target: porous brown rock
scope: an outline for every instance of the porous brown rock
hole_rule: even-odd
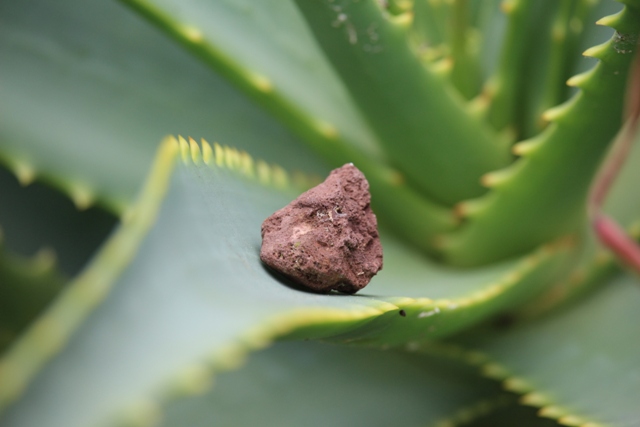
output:
[[[263,222],[261,231],[262,235],[261,260],[268,266],[307,288],[317,292],[326,293],[334,290],[351,294],[363,288],[382,267],[382,249],[377,228],[377,219],[370,206],[369,184],[363,174],[351,163],[332,171],[324,182],[302,194],[287,206],[277,211]]]

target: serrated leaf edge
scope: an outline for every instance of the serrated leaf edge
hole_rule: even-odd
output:
[[[504,389],[519,396],[519,403],[528,406],[538,408],[538,416],[555,420],[560,424],[575,427],[605,427],[603,424],[573,412],[568,408],[555,404],[553,398],[544,392],[536,389],[534,385],[525,378],[517,375],[506,366],[494,360],[487,354],[480,351],[449,343],[433,343],[421,344],[416,342],[407,344],[403,349],[412,352],[432,354],[438,354],[464,363],[477,369],[479,374],[500,383]]]
[[[21,395],[31,380],[43,365],[61,349],[81,323],[108,294],[115,280],[133,258],[143,237],[154,222],[158,207],[166,191],[178,146],[167,138],[161,145],[157,157],[138,201],[118,230],[106,243],[95,260],[70,283],[48,309],[40,316],[11,348],[0,358],[0,413],[9,404]]]

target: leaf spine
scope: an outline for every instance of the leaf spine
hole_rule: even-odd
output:
[[[180,30],[180,31],[184,38],[194,44],[199,44],[203,42],[204,36],[201,30],[196,27],[188,25],[184,25]]]
[[[562,425],[573,427],[577,427],[582,425],[585,421],[581,418],[573,415],[566,415],[558,419],[558,423]]]
[[[200,147],[197,143],[193,138],[189,137],[189,141],[190,151],[191,158],[194,164],[198,165],[201,162],[202,156],[201,152]]]
[[[247,76],[248,81],[259,91],[266,94],[273,92],[273,85],[270,79],[266,77],[259,74],[254,74],[252,73]]]
[[[238,170],[240,162],[239,158],[239,154],[237,150],[233,148],[227,146],[223,146],[225,162],[226,167],[231,170]]]
[[[214,142],[214,143],[215,162],[218,167],[223,167],[225,163],[225,154],[223,149],[221,145],[216,142]]]
[[[332,124],[322,121],[318,121],[315,126],[316,130],[322,135],[326,138],[331,140],[335,140],[338,138],[339,134],[338,130]]]
[[[79,183],[72,183],[69,187],[69,193],[72,200],[76,206],[80,210],[85,210],[94,204],[95,200],[95,195],[93,191],[87,186],[83,184]]]
[[[405,29],[410,29],[413,23],[414,17],[413,12],[409,11],[390,17],[389,20],[390,22],[400,28]]]
[[[518,393],[524,393],[529,391],[533,388],[527,381],[521,378],[517,377],[512,377],[507,379],[503,382],[503,386],[506,390]]]
[[[613,28],[617,26],[619,24],[620,20],[623,15],[624,9],[620,11],[620,12],[600,18],[600,19],[595,22],[596,25],[612,27]]]
[[[535,138],[523,141],[516,144],[512,147],[512,154],[519,156],[527,156],[533,153],[540,147],[543,145],[543,140],[538,138]]]
[[[146,399],[144,400],[141,399],[129,407],[123,417],[123,425],[129,427],[149,427],[158,423],[161,417],[161,410],[159,404],[155,401]]]
[[[554,419],[558,419],[566,414],[566,410],[557,406],[549,405],[550,406],[545,406],[541,408],[538,412],[538,416],[546,418]]]
[[[571,87],[577,87],[582,88],[584,85],[591,77],[594,73],[597,67],[592,67],[591,69],[582,73],[573,76],[569,78],[566,82],[567,85]]]
[[[210,389],[213,383],[213,373],[211,367],[204,364],[194,364],[184,369],[176,378],[172,388],[174,392],[178,394],[197,395],[201,395]]]
[[[245,151],[241,151],[239,154],[240,168],[243,174],[252,179],[255,175],[254,161],[252,157]]]
[[[273,184],[275,187],[283,189],[289,186],[289,180],[286,171],[279,166],[275,165],[272,168],[272,172]]]
[[[481,178],[481,184],[488,188],[496,188],[510,181],[510,180],[517,171],[518,169],[518,163],[511,164],[512,165],[502,169],[484,174]]]
[[[264,161],[260,160],[259,159],[256,166],[256,170],[259,182],[264,185],[269,185],[271,182],[271,175],[269,166]]]
[[[600,59],[606,54],[609,42],[606,42],[599,45],[594,46],[585,50],[582,54],[582,55],[586,57],[590,57]]]
[[[202,150],[203,160],[205,164],[210,165],[211,162],[214,156],[213,155],[213,151],[211,146],[203,137],[201,140]]]
[[[19,182],[22,186],[26,186],[30,184],[35,180],[36,176],[36,171],[34,167],[30,164],[25,161],[15,161],[12,168],[15,175]]]
[[[493,379],[502,380],[508,376],[508,372],[502,365],[495,363],[488,363],[482,367],[481,373],[485,376]]]
[[[189,145],[185,139],[181,136],[178,136],[178,140],[182,161],[186,164],[190,163],[190,149]]]
[[[536,392],[534,392],[523,395],[520,400],[520,403],[527,406],[540,407],[546,406],[550,404],[550,399],[544,395]]]

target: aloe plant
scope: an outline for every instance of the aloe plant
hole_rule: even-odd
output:
[[[637,339],[640,287],[590,229],[586,208],[589,190],[613,138],[639,139],[636,119],[623,126],[626,97],[639,86],[628,86],[640,28],[640,1],[553,0],[453,1],[423,0],[228,0],[10,1],[0,3],[0,159],[17,180],[4,173],[0,219],[4,232],[0,262],[0,426],[400,425],[407,426],[507,425],[632,426],[640,424],[640,345]],[[338,167],[352,161],[369,179],[384,250],[384,269],[359,295],[315,294],[301,291],[272,274],[259,261],[261,221]],[[631,150],[611,190],[599,195],[598,204],[635,238],[640,234],[638,189],[640,150]]]

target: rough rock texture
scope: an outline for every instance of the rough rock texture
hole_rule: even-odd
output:
[[[378,234],[376,217],[370,207],[369,185],[363,174],[353,164],[347,164],[331,172],[325,182],[305,192],[287,206],[277,211],[262,223],[262,244],[260,257],[265,264],[313,291],[325,293],[334,290],[346,293],[354,293],[363,288],[382,267],[382,248]]]

